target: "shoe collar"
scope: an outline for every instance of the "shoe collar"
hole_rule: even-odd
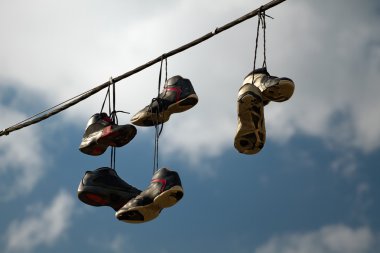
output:
[[[252,71],[248,74],[246,75],[244,79],[253,74],[264,74],[269,76],[270,75],[267,71],[266,67],[262,67],[264,68],[259,68]]]

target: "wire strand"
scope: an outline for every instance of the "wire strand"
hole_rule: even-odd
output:
[[[12,132],[37,123],[44,120],[69,108],[95,94],[101,90],[109,86],[110,82],[108,81],[94,88],[52,107],[30,117],[16,124],[4,129],[0,131],[0,136],[7,135]],[[174,55],[186,50],[199,44],[209,39],[217,34],[222,32],[235,26],[257,15],[259,12],[267,10],[287,0],[273,0],[259,8],[252,11],[239,18],[232,21],[226,24],[221,27],[217,28],[213,31],[206,34],[199,38],[194,40],[167,53],[163,54],[167,58]],[[115,83],[141,71],[161,61],[162,55],[148,62],[113,79],[114,84]]]

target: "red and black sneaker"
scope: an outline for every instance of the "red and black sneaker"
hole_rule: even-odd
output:
[[[135,125],[142,126],[152,126],[161,124],[169,120],[171,114],[185,111],[191,108],[198,103],[198,97],[195,92],[190,80],[177,75],[172,77],[167,80],[162,91],[157,98],[154,98],[150,104],[138,112],[131,118],[131,122]]]
[[[152,220],[159,215],[163,208],[167,208],[176,204],[183,196],[183,190],[180,178],[177,172],[164,168],[160,168],[154,175],[148,188],[142,192],[137,196],[128,202],[116,212],[115,216],[120,220],[129,223],[140,223]]]
[[[134,187],[130,185],[118,176],[115,170],[107,167],[103,167],[95,170],[86,172],[78,187],[78,198],[83,202],[89,205],[94,206],[108,206],[112,207],[116,212],[126,203],[130,200],[138,195],[141,191]]]
[[[135,137],[137,130],[133,125],[129,124],[123,125],[119,125],[115,124],[111,118],[105,113],[95,113],[90,119],[87,124],[85,132],[83,136],[82,141],[79,148],[80,151],[86,154],[96,156],[103,154],[109,146],[116,147],[121,147],[125,145],[131,141]]]

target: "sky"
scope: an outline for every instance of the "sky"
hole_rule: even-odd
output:
[[[268,72],[272,75],[291,78],[295,83],[295,91],[291,100],[281,103],[271,103],[265,107],[267,141],[261,152],[255,155],[242,155],[232,146],[237,126],[237,94],[244,78],[253,67],[257,17],[250,19],[190,49],[168,58],[168,77],[179,75],[190,79],[199,98],[199,103],[189,111],[173,115],[165,125],[159,143],[159,167],[166,167],[179,172],[184,189],[184,198],[176,205],[162,211],[158,219],[142,224],[130,224],[116,220],[113,208],[88,206],[77,199],[77,186],[86,171],[110,165],[110,152],[98,157],[87,156],[78,149],[88,119],[101,108],[105,90],[54,116],[37,124],[0,137],[0,253],[88,252],[135,253],[156,252],[317,253],[380,253],[380,189],[379,182],[380,146],[379,87],[380,69],[380,2],[373,0],[338,0],[332,1],[288,0],[265,12],[275,19],[267,18],[266,47]],[[0,0],[0,129],[4,129],[28,117],[88,90],[210,32],[266,3],[258,0],[184,1],[94,1]],[[138,134],[128,145],[117,149],[116,170],[121,178],[143,191],[149,184],[153,170],[154,128],[137,127]],[[159,63],[117,83],[116,108],[131,113],[119,115],[119,124],[130,124],[130,117],[145,106],[157,95]],[[262,37],[259,38],[258,65],[263,61]]]

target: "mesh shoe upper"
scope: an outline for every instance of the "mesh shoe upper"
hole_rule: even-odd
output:
[[[78,198],[83,202],[90,205],[97,206],[110,206],[117,211],[122,206],[130,200],[138,195],[142,191],[130,185],[118,176],[115,170],[107,167],[103,167],[95,170],[86,172],[78,187]]]
[[[182,78],[182,77],[177,75],[172,77],[167,80],[164,86],[162,91],[157,98],[153,99],[151,103],[147,106],[138,112],[131,118],[131,122],[136,125],[143,126],[152,126],[160,124],[166,122],[169,118],[171,114],[185,111],[193,107],[198,102],[198,98],[191,83],[189,79]]]
[[[162,168],[155,173],[149,186],[142,192],[123,206],[116,214],[117,218],[126,222],[137,223],[149,221],[157,217],[163,208],[165,208],[175,205],[183,196],[183,191],[180,178],[177,172],[170,170],[166,168]]]

